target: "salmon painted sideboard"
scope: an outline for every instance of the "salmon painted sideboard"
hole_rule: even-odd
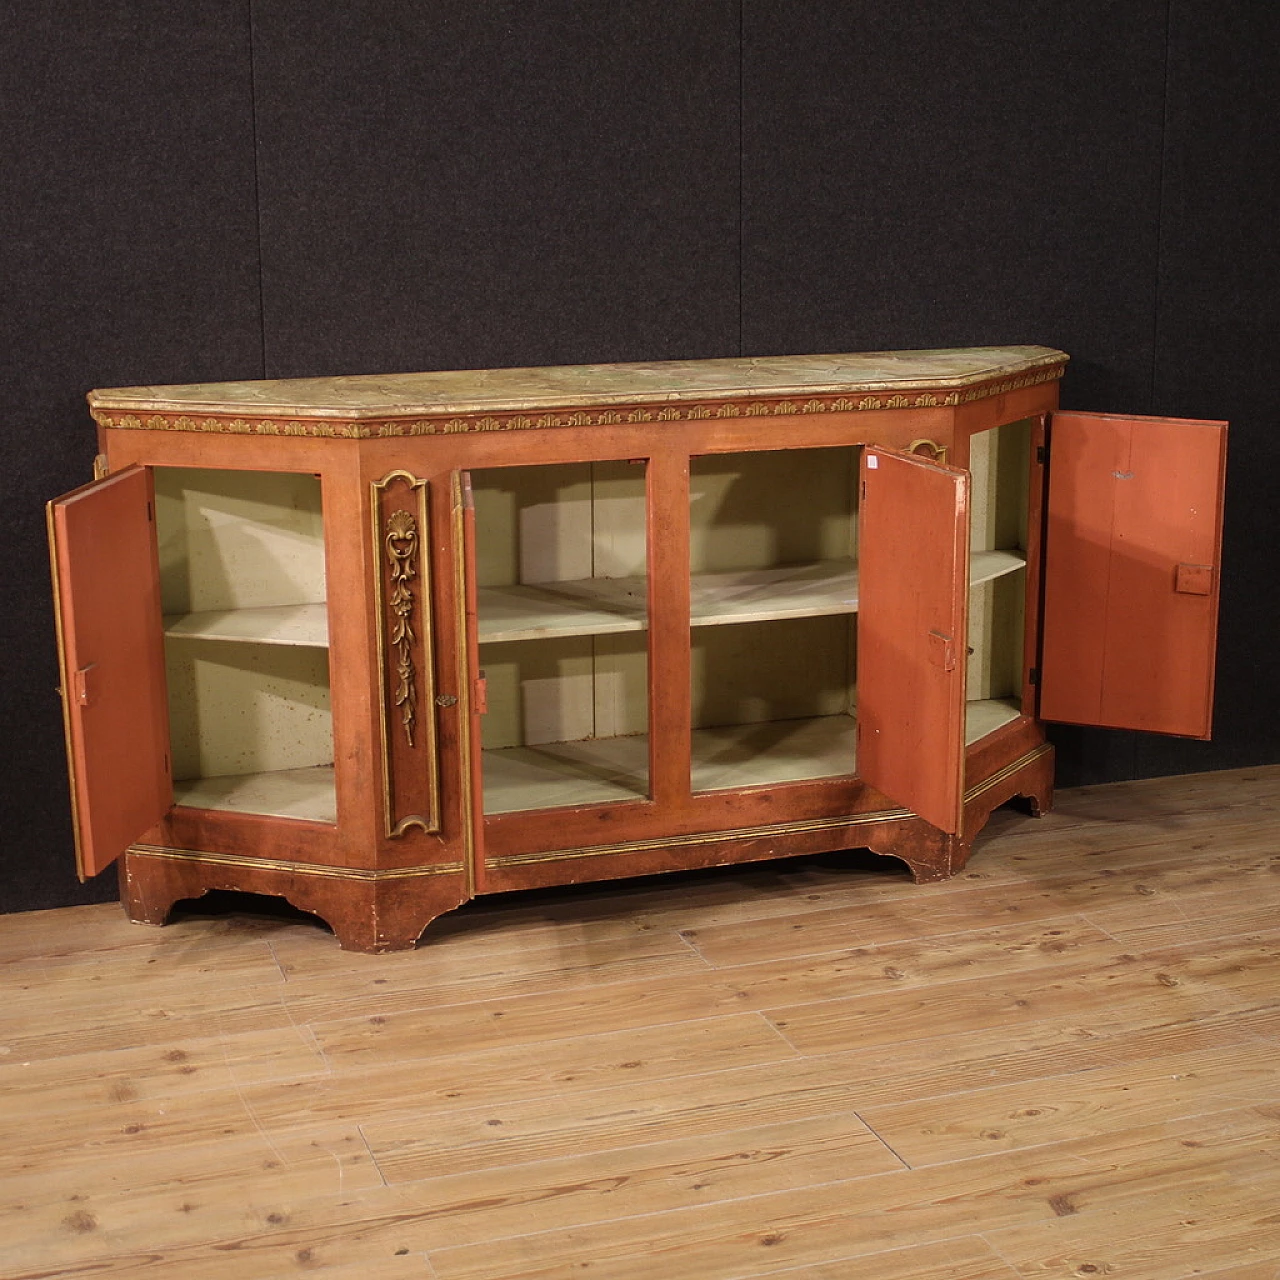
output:
[[[1040,813],[1052,803],[1052,755],[1046,719],[1207,737],[1212,704],[1226,424],[1055,412],[1065,354],[1021,347],[341,377],[94,391],[88,399],[99,430],[98,479],[48,506],[79,874],[90,876],[123,857],[122,897],[132,920],[163,924],[175,901],[226,888],[280,896],[328,921],[343,947],[369,952],[412,947],[430,920],[476,895],[863,846],[905,861],[918,881],[955,874],[992,809],[1020,794]]]

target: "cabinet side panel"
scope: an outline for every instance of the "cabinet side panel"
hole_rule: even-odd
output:
[[[965,473],[885,450],[869,447],[864,454],[860,525],[860,598],[858,632],[858,770],[873,787],[943,830],[956,833],[961,822],[968,583],[968,485]]]
[[[173,799],[167,766],[167,722],[159,592],[150,477],[144,469],[132,468],[75,492],[49,505],[49,528],[58,617],[62,682],[80,877],[98,874],[162,817]]]
[[[1046,719],[1207,738],[1211,721],[1221,534],[1221,492],[1225,450],[1225,424],[1060,414],[1053,419],[1047,540],[1041,716]]]

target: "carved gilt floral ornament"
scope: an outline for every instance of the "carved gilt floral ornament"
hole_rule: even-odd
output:
[[[432,659],[431,596],[427,482],[404,471],[394,471],[372,485],[372,515],[377,593],[377,622],[386,832],[390,836],[401,836],[413,825],[431,833],[439,830],[439,789]]]

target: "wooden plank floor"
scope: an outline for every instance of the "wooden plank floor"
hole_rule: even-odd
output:
[[[1276,1280],[1280,1273],[1280,766],[1067,791],[1046,820],[997,813],[966,872],[948,883],[914,887],[893,863],[857,854],[481,902],[439,922],[415,954],[353,956],[305,920],[190,916],[162,930],[128,924],[114,905],[0,917],[0,1276],[205,1280],[322,1276],[335,1280],[560,1280],[725,1280],[762,1276],[830,1280],[1015,1280],[1019,1277]]]

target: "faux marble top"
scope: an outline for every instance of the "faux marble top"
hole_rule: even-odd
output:
[[[1063,352],[1040,346],[997,347],[818,355],[807,355],[348,376],[103,389],[88,394],[94,411],[204,413],[360,419],[641,404],[673,404],[747,396],[778,396],[958,389],[1064,364],[1068,358]]]

